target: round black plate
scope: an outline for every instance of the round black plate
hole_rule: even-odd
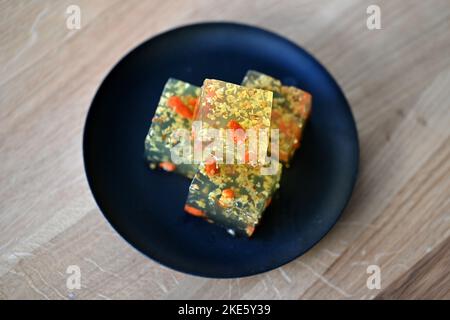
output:
[[[357,132],[350,108],[339,87],[327,71],[309,54],[291,42],[275,34],[253,27],[231,23],[204,23],[177,28],[150,39],[132,51],[117,64],[102,83],[92,103],[86,122],[84,136],[84,158],[87,177],[94,197],[105,216],[115,229],[136,248],[153,259],[173,269],[196,275],[221,278],[248,276],[278,267],[301,255],[321,239],[335,224],[350,197],[357,175],[359,152]],[[306,130],[301,148],[297,153],[290,169],[284,170],[279,194],[266,212],[262,222],[251,239],[234,238],[218,227],[186,214],[183,209],[190,181],[182,176],[149,170],[143,159],[144,140],[164,84],[170,76],[201,86],[203,78],[215,78],[239,84],[248,69],[254,69],[281,79],[283,83],[300,87],[313,94],[313,110],[311,120]]]

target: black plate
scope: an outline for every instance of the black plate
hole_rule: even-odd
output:
[[[132,51],[117,64],[102,83],[94,99],[87,117],[84,135],[84,158],[87,177],[94,196],[104,215],[116,230],[137,249],[158,262],[180,271],[201,276],[222,278],[248,276],[278,267],[301,255],[321,239],[335,224],[350,197],[357,174],[359,154],[357,132],[350,108],[339,87],[327,71],[309,54],[291,42],[275,34],[253,27],[231,23],[204,23],[177,28],[150,39]],[[251,239],[234,238],[218,227],[186,214],[183,209],[190,181],[184,177],[159,171],[149,171],[143,160],[144,140],[164,84],[170,76],[201,86],[203,78],[215,78],[239,84],[248,69],[257,70],[281,79],[284,83],[301,87],[313,95],[313,111],[311,120],[306,130],[302,147],[296,154],[292,167],[284,171],[279,195],[266,212],[262,223]]]

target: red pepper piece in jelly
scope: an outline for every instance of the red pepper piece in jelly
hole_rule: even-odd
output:
[[[219,168],[217,165],[216,161],[214,159],[210,159],[205,162],[205,172],[206,172],[208,176],[212,176],[218,173],[219,173]]]
[[[176,165],[170,162],[161,162],[160,164],[159,162],[159,167],[160,167],[166,171],[171,172],[175,170],[176,169]]]
[[[232,189],[228,188],[229,189],[224,189],[222,192],[222,196],[226,198],[230,199],[234,198],[234,191]]]
[[[204,217],[206,216],[204,211],[201,210],[192,206],[186,204],[184,207],[184,210],[188,213],[194,216],[200,217]]]
[[[233,119],[228,122],[227,127],[232,130],[233,130],[233,135],[232,135],[234,142],[241,142],[245,141],[246,136],[243,127],[235,120]]]
[[[172,108],[175,112],[182,116],[186,118],[191,119],[193,118],[193,114],[191,110],[186,106],[178,96],[172,96],[167,100],[167,105]]]

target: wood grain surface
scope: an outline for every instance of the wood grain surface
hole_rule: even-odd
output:
[[[412,1],[389,0],[287,1],[188,0],[184,1],[98,0],[11,1],[0,0],[0,299],[213,299],[229,298],[238,299],[370,299],[413,298],[450,299],[450,292],[450,4],[450,0]],[[316,56],[330,71],[342,87],[352,107],[359,132],[361,151],[360,174],[353,196],[341,219],[329,234],[307,254],[280,268],[264,274],[241,279],[217,280],[189,276],[163,267],[138,253],[112,229],[94,203],[84,174],[82,154],[82,130],[89,105],[102,80],[117,61],[138,44],[158,33],[186,23],[217,20],[237,21],[263,27],[281,34],[299,44]],[[69,30],[66,26],[66,7],[76,3],[81,9],[81,30]],[[368,30],[366,9],[372,3],[381,7],[382,30]],[[76,264],[81,270],[81,290],[69,290],[66,285],[67,267]],[[368,289],[368,265],[378,265],[381,271],[381,289]]]

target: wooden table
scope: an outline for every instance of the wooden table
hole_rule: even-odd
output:
[[[0,299],[61,299],[171,299],[175,298],[298,299],[450,298],[450,4],[449,0],[417,1],[360,1],[356,0],[324,1],[207,1],[76,0],[46,1],[0,1]],[[231,20],[261,26],[279,33],[298,43],[317,57],[331,72],[342,87],[352,107],[359,131],[361,150],[360,174],[352,199],[343,216],[328,235],[308,253],[283,267],[264,274],[241,279],[215,280],[190,276],[163,267],[137,252],[112,229],[94,203],[84,174],[82,154],[82,130],[89,105],[102,80],[115,63],[134,47],[155,34],[179,25],[206,20]],[[66,8],[73,3],[81,8],[81,30],[69,30],[66,26]],[[373,2],[381,7],[381,30],[368,30],[366,9]],[[81,289],[68,289],[66,285],[69,265],[78,265],[81,272]],[[368,265],[379,265],[381,273],[381,289],[368,289]]]

